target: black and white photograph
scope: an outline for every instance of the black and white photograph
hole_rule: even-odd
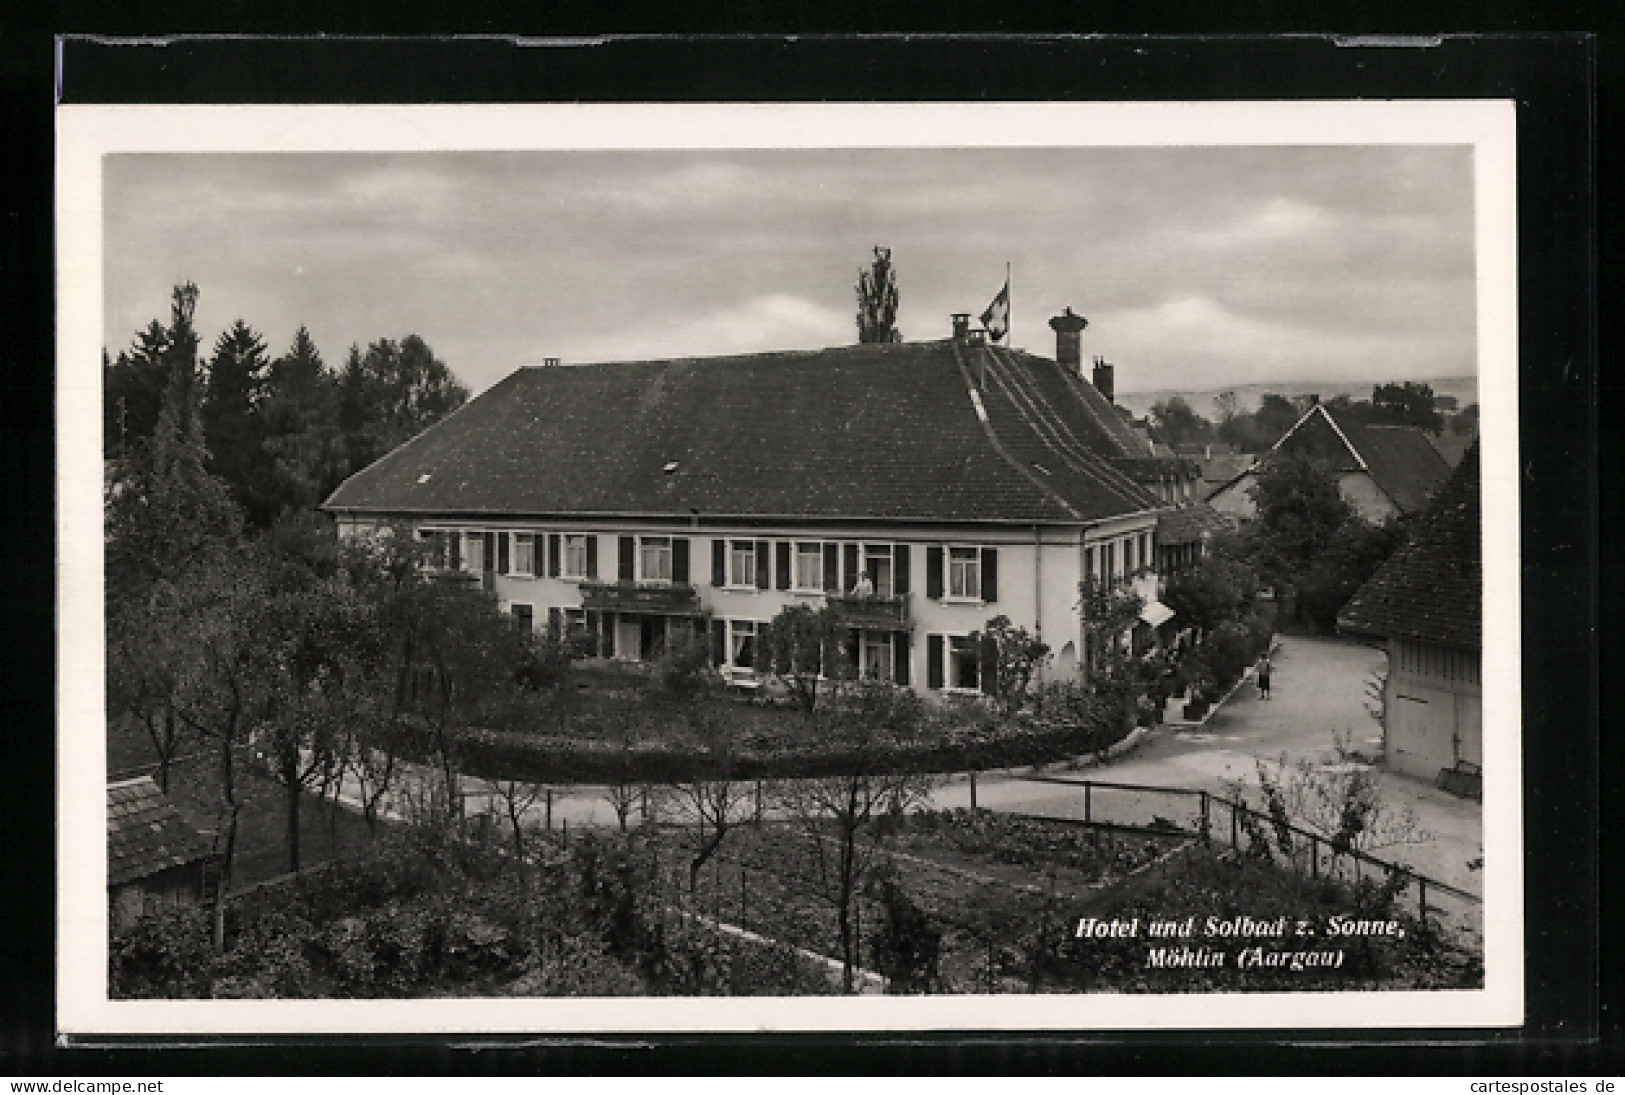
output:
[[[1523,1019],[1516,290],[1510,102],[59,108],[62,630],[60,820],[61,1028],[86,1033],[1496,1026]]]

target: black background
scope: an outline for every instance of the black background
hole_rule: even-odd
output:
[[[1597,296],[1598,251],[1613,244],[1611,218],[1599,228],[1595,122],[1618,89],[1615,56],[1584,35],[1448,37],[1429,47],[1349,47],[1324,37],[1103,39],[1072,36],[612,38],[588,44],[461,40],[197,38],[138,45],[75,37],[53,44],[49,30],[132,34],[237,22],[265,32],[288,29],[238,5],[216,5],[205,24],[158,8],[89,15],[58,12],[56,27],[1,26],[9,187],[0,264],[0,427],[5,445],[6,679],[4,692],[6,929],[0,949],[0,1066],[11,1072],[55,1075],[357,1072],[364,1073],[870,1072],[923,1075],[946,1072],[1227,1073],[1294,1071],[1580,1075],[1586,1066],[1617,1074],[1618,999],[1620,927],[1599,931],[1599,822],[1622,816],[1617,725],[1598,738],[1599,610],[1619,607],[1616,563],[1601,551],[1598,472],[1618,466],[1618,427],[1599,411],[1597,300],[1618,301],[1617,278]],[[821,1036],[603,1039],[581,1046],[497,1045],[484,1053],[432,1040],[346,1038],[214,1047],[66,1047],[53,1044],[53,592],[51,110],[53,96],[65,103],[212,103],[836,100],[1515,98],[1518,107],[1527,1023],[1520,1031],[1169,1033],[942,1036],[879,1040]],[[324,31],[380,34],[417,29],[494,30],[478,9],[418,8],[375,17],[356,4],[324,8]],[[1192,21],[1210,30],[1324,29],[1324,13],[1298,16],[1268,6],[1250,19],[1204,10]],[[806,29],[811,12],[782,15],[746,5],[717,20],[722,28]],[[824,27],[884,31],[869,8],[829,6]],[[1521,9],[1488,7],[1472,23],[1529,29]],[[1367,14],[1339,20],[1350,29],[1419,32],[1414,18],[1374,23]],[[973,23],[934,11],[938,30],[1004,29],[1009,17]],[[1553,8],[1540,26],[1582,28],[1585,13]],[[607,29],[568,11],[561,21],[578,32]]]

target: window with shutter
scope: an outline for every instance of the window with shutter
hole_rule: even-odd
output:
[[[531,631],[533,627],[533,607],[528,604],[517,604],[510,605],[510,612],[516,623],[525,631]]]
[[[712,542],[712,585],[720,589],[727,585],[727,550],[726,541],[715,538]]]
[[[823,587],[823,552],[821,544],[817,542],[797,542],[794,546],[794,567],[792,583],[793,588],[799,591],[816,591]]]
[[[771,585],[769,569],[771,565],[770,550],[769,542],[765,540],[758,540],[755,545],[756,587],[763,590],[769,589]]]
[[[621,535],[618,539],[618,580],[628,582],[635,581],[635,561],[636,549],[634,537]]]
[[[791,586],[791,543],[787,541],[778,541],[775,545],[775,588],[779,590],[788,590]]]
[[[894,547],[895,570],[893,580],[895,593],[900,597],[910,593],[910,550],[908,545],[899,544]]]
[[[997,548],[983,548],[981,554],[981,598],[984,602],[991,603],[996,602],[998,598],[997,585],[998,574],[997,569]]]
[[[929,546],[927,550],[926,558],[927,564],[927,583],[926,596],[931,599],[940,599],[943,594],[943,579],[944,549],[939,546]]]
[[[526,577],[532,577],[538,572],[535,564],[536,536],[530,532],[516,532],[512,534],[513,546],[512,573]]]
[[[928,679],[927,683],[929,688],[940,691],[944,686],[944,637],[939,634],[929,634],[927,642]]]
[[[494,532],[488,531],[483,534],[484,538],[484,570],[489,571],[495,569],[498,534]]]

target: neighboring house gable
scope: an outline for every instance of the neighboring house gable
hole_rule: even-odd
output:
[[[1310,458],[1336,476],[1342,494],[1364,519],[1375,522],[1420,511],[1450,473],[1450,467],[1423,431],[1411,427],[1368,425],[1319,403],[1308,410],[1258,462],[1213,491],[1208,500],[1217,511],[1237,516],[1251,516],[1255,510],[1249,489],[1257,483],[1257,468],[1282,453]]]

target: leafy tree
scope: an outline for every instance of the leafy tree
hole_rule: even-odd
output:
[[[1435,394],[1429,384],[1406,381],[1398,384],[1381,384],[1374,387],[1371,401],[1373,422],[1416,427],[1436,434],[1443,429],[1443,417],[1435,405]]]
[[[1221,430],[1227,424],[1241,413],[1238,396],[1232,389],[1220,393],[1214,400],[1215,408]]]
[[[817,610],[806,604],[795,604],[784,607],[765,629],[757,641],[766,667],[784,682],[799,708],[810,715],[816,709],[822,679],[844,675],[836,663],[840,656],[840,640],[845,630],[837,609],[827,605]]]
[[[1273,585],[1295,586],[1301,582],[1312,564],[1337,530],[1354,518],[1353,510],[1341,494],[1336,477],[1309,458],[1281,453],[1261,466],[1256,486],[1250,489],[1257,515],[1249,530],[1261,578]]]
[[[1457,434],[1474,434],[1478,431],[1480,411],[1478,402],[1471,402],[1450,418],[1449,423],[1450,432]]]
[[[1001,614],[989,619],[982,630],[971,636],[972,646],[983,652],[982,665],[991,667],[993,674],[993,696],[1005,715],[1013,714],[1023,704],[1034,676],[1049,661],[1050,651],[1048,645],[1022,627],[1014,625],[1008,617]]]
[[[879,845],[862,839],[880,816],[903,812],[926,798],[935,784],[931,776],[910,772],[895,761],[897,753],[921,732],[923,711],[917,695],[878,681],[861,680],[841,690],[818,714],[818,735],[828,748],[837,770],[824,777],[784,781],[776,793],[790,815],[797,819],[814,847],[821,893],[835,908],[845,991],[852,992],[858,957],[858,934],[854,921],[857,898],[866,879],[880,859]]]
[[[468,392],[445,363],[438,359],[423,339],[411,334],[399,342],[386,338],[372,343],[364,354],[354,348],[339,381],[340,422],[345,431],[350,467],[363,467],[459,408],[468,399]]]
[[[901,341],[902,337],[895,324],[898,304],[898,294],[895,270],[892,264],[890,248],[875,246],[873,262],[867,270],[860,270],[856,291],[858,307],[856,319],[860,343],[889,343]]]
[[[1195,566],[1171,577],[1161,599],[1180,619],[1205,631],[1211,631],[1224,623],[1241,619],[1252,610],[1259,588],[1258,578],[1251,566],[1239,559],[1210,551]]]
[[[1154,403],[1150,410],[1151,417],[1166,444],[1175,447],[1201,445],[1212,439],[1214,432],[1213,424],[1195,412],[1183,397],[1175,395],[1166,400]]]

